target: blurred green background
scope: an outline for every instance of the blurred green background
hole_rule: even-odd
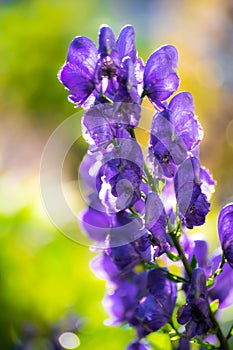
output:
[[[101,303],[106,283],[97,279],[89,269],[89,263],[94,254],[63,236],[50,222],[44,211],[40,197],[38,176],[41,153],[51,132],[64,120],[76,111],[67,100],[67,93],[57,79],[56,75],[65,59],[69,43],[76,35],[86,35],[96,42],[99,25],[107,22],[117,34],[122,26],[128,23],[135,25],[137,50],[145,62],[149,54],[161,45],[168,43],[176,46],[179,52],[179,72],[182,82],[179,90],[188,90],[193,94],[197,113],[204,128],[205,136],[201,146],[201,162],[211,170],[218,183],[212,201],[212,213],[208,216],[206,225],[196,231],[208,235],[211,251],[218,246],[216,226],[217,216],[220,207],[233,199],[233,98],[233,4],[231,0],[172,0],[119,0],[71,0],[67,1],[55,0],[8,1],[0,0],[0,113],[1,117],[0,136],[0,337],[0,349],[10,349],[27,335],[34,341],[31,349],[47,350],[51,348],[46,339],[60,329],[67,330],[70,319],[78,318],[74,321],[80,340],[79,348],[84,350],[99,349],[122,350],[133,336],[132,330],[104,326],[103,322],[107,317]],[[67,166],[67,180],[75,180],[78,164],[84,151],[82,142],[74,151]],[[159,335],[154,341],[155,349],[170,349],[165,339]],[[229,311],[224,314],[223,321],[229,321],[232,317]],[[78,196],[75,202],[79,206]]]

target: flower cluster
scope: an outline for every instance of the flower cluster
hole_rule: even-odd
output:
[[[233,288],[224,289],[228,277],[233,279],[233,205],[226,206],[219,215],[219,231],[220,239],[225,256],[218,252],[208,260],[206,242],[202,240],[193,240],[186,235],[187,230],[203,224],[210,209],[210,197],[213,191],[215,182],[208,170],[200,165],[199,156],[199,144],[203,136],[203,131],[194,112],[194,102],[191,94],[187,92],[179,92],[167,101],[178,89],[179,79],[177,73],[178,57],[177,50],[171,45],[162,46],[150,55],[145,65],[136,52],[134,28],[126,25],[121,31],[117,39],[109,25],[100,26],[98,47],[89,39],[82,36],[76,37],[70,44],[66,61],[59,74],[59,78],[69,92],[69,100],[77,106],[86,109],[82,121],[82,134],[90,146],[80,166],[80,173],[82,184],[86,189],[88,206],[79,217],[83,231],[95,242],[101,252],[92,260],[91,267],[97,276],[107,281],[107,291],[103,303],[111,318],[108,323],[113,325],[127,323],[136,330],[136,339],[128,346],[128,350],[145,350],[151,347],[144,338],[149,334],[167,325],[180,337],[179,347],[188,349],[190,339],[194,337],[203,345],[209,330],[215,330],[223,349],[228,349],[208,302],[218,299],[220,307],[229,305]],[[146,97],[150,100],[154,110],[148,147],[145,155],[136,139],[135,132],[142,114],[141,103]],[[186,297],[185,305],[179,305],[177,298],[177,283],[182,283],[182,289]],[[178,323],[185,326],[185,331],[180,331],[173,325],[172,316],[176,310]],[[172,263],[181,267],[182,276],[174,275],[168,268]]]

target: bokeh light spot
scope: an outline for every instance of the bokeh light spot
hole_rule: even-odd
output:
[[[80,341],[77,335],[71,332],[65,332],[60,336],[58,340],[61,345],[64,349],[75,349],[80,346]]]

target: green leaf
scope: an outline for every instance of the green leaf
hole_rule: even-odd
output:
[[[212,275],[206,282],[206,286],[209,288],[213,286],[214,282],[214,278]]]
[[[219,304],[219,299],[215,299],[210,305],[210,308],[213,313],[214,313],[218,310]]]
[[[166,252],[166,253],[169,259],[173,261],[174,262],[176,262],[180,260],[180,257],[177,255],[169,251]]]
[[[190,265],[192,269],[192,270],[196,268],[198,265],[197,260],[195,255],[193,255]]]

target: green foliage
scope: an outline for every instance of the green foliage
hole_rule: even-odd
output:
[[[71,241],[56,230],[43,212],[39,195],[35,196],[37,188],[37,181],[29,179],[18,186],[8,182],[7,188],[3,176],[0,180],[1,195],[0,208],[0,221],[1,225],[0,240],[0,274],[1,278],[0,299],[1,314],[0,319],[0,336],[2,348],[9,349],[13,342],[20,337],[22,328],[26,324],[31,323],[39,329],[42,334],[48,334],[50,327],[71,313],[75,314],[80,318],[82,326],[79,336],[82,348],[86,350],[95,349],[103,349],[103,342],[107,348],[117,350],[124,347],[133,336],[131,329],[127,331],[116,327],[107,327],[102,323],[107,317],[101,304],[105,288],[105,282],[97,279],[89,268],[89,263],[94,254],[89,251],[88,247],[83,247]],[[7,196],[9,202],[3,205]],[[28,184],[32,193],[28,194]],[[41,350],[46,350],[42,347],[37,348]]]

